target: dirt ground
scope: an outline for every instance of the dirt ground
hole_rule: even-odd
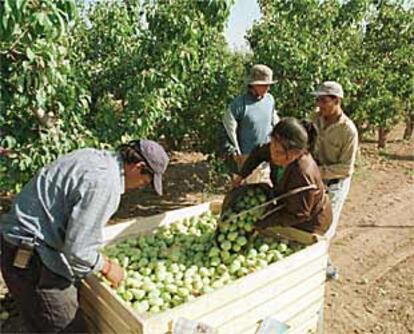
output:
[[[325,306],[325,333],[331,334],[366,333],[376,333],[397,334],[414,333],[414,143],[400,140],[402,136],[402,127],[391,133],[391,141],[385,150],[378,152],[375,141],[366,141],[361,146],[361,153],[349,196],[344,208],[336,236],[331,246],[330,252],[333,262],[339,268],[340,280],[327,283]],[[196,153],[186,153],[174,152],[172,162],[165,179],[165,195],[161,200],[148,191],[138,191],[125,195],[120,208],[111,223],[115,223],[128,217],[149,215],[209,200],[220,195],[213,195],[209,192],[212,188],[208,183],[209,173],[204,155]],[[1,323],[1,333],[24,333],[25,329],[3,284],[0,283],[0,290],[2,301],[2,310],[6,309],[13,315],[6,321]],[[0,211],[8,207],[3,197]],[[223,193],[224,187],[215,188],[218,194]]]
[[[340,281],[327,283],[325,310],[325,333],[414,333],[414,145],[394,139],[379,157],[374,143],[363,143],[362,148],[362,156],[352,186],[350,193],[342,214],[338,231],[330,250],[333,261],[340,271]],[[392,138],[401,138],[401,132],[395,132]]]

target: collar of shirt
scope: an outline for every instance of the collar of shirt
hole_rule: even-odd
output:
[[[246,97],[248,101],[250,101],[257,102],[262,100],[266,97],[268,93],[267,93],[262,97],[260,99],[249,90],[248,90],[246,94]]]
[[[346,123],[346,118],[347,116],[342,112],[340,116],[337,120],[336,122],[330,124],[326,124],[326,122],[322,116],[320,114],[318,115],[321,127],[320,128],[324,130],[325,130],[330,127],[335,126]]]

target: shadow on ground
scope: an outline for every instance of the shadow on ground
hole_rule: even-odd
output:
[[[402,155],[390,153],[381,153],[380,155],[385,158],[393,160],[406,161],[414,161],[414,155]]]

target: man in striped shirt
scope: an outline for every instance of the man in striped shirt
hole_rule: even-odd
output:
[[[102,256],[99,251],[103,241],[103,227],[118,208],[121,196],[126,191],[145,187],[151,184],[158,194],[162,195],[162,175],[166,170],[169,160],[167,154],[159,144],[149,140],[137,140],[121,146],[119,152],[115,153],[103,150],[81,149],[61,157],[38,172],[17,197],[10,211],[1,217],[0,231],[1,239],[1,267],[4,280],[31,332],[81,332],[85,330],[83,320],[78,308],[77,283],[91,272],[100,272],[116,287],[123,278],[123,270],[119,265]]]

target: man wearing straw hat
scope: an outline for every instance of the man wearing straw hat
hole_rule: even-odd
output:
[[[269,142],[269,135],[274,125],[278,122],[279,118],[275,109],[274,97],[269,93],[270,85],[274,84],[272,71],[267,65],[257,64],[252,67],[247,80],[247,93],[236,97],[231,103],[229,107],[224,114],[222,122],[224,130],[224,134],[221,143],[223,153],[228,166],[232,173],[237,174],[241,169],[244,162],[247,157],[255,147]],[[268,173],[263,171],[270,169],[260,165],[256,173],[252,175],[250,182],[259,182],[268,180]]]

